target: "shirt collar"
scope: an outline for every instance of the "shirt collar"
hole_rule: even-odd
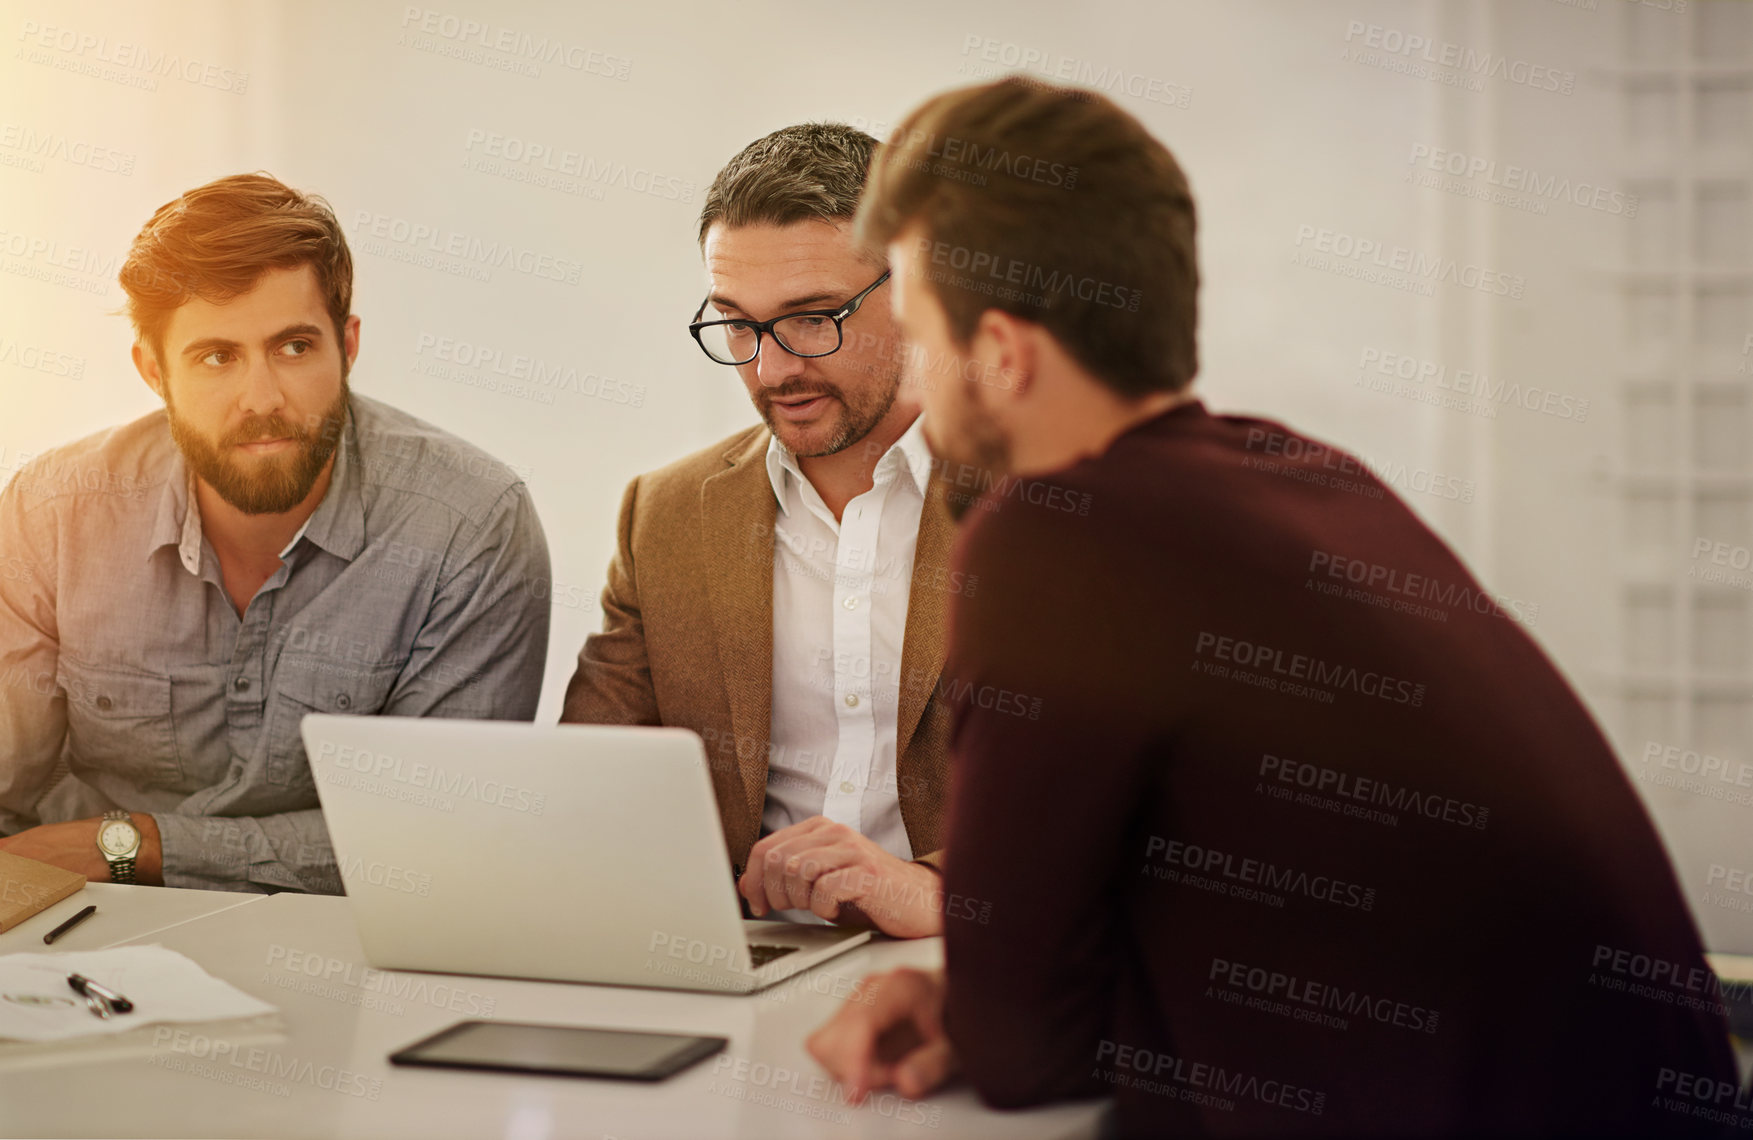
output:
[[[893,451],[898,451],[913,479],[917,489],[924,493],[928,487],[933,464],[932,455],[924,434],[924,416],[922,412],[897,442]]]
[[[350,409],[335,456],[330,486],[323,500],[287,550],[303,536],[334,556],[350,561],[358,556],[365,544],[365,526],[360,458],[354,418]]]
[[[173,445],[170,461],[146,551],[149,558],[165,546],[177,547],[180,562],[189,573],[199,576],[201,563],[202,536],[198,509],[195,504],[193,476],[181,454]]]
[[[932,461],[930,451],[923,433],[922,413],[879,460],[876,466],[877,478],[882,479],[885,469],[900,466],[910,473],[917,489],[923,493],[928,485]],[[770,434],[765,460],[769,480],[781,514],[789,515],[786,503],[787,479],[795,479],[802,483],[805,478],[795,455],[782,445],[776,435]]]
[[[279,555],[283,560],[303,537],[342,559],[353,560],[364,547],[364,514],[352,417],[350,413],[335,453],[330,485],[321,503]],[[197,577],[201,575],[204,535],[194,476],[179,451],[175,451],[149,542],[148,556],[167,545],[176,545],[180,562],[188,573]]]

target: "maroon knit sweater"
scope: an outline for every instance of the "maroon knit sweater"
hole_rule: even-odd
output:
[[[1000,1108],[1095,1094],[1115,1096],[1121,1134],[1672,1134],[1694,1129],[1735,1079],[1726,1030],[1696,931],[1652,824],[1596,724],[1525,628],[1529,607],[1493,597],[1395,494],[1350,456],[1267,421],[1212,415],[1193,402],[1128,431],[1103,454],[1041,481],[1001,481],[970,509],[956,551],[961,579],[938,708],[955,717],[946,884],[947,1027],[978,1094]]]

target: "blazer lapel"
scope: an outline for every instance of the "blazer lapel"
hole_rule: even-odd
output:
[[[904,634],[900,690],[897,709],[897,766],[904,765],[924,708],[935,691],[945,662],[949,584],[949,563],[955,531],[946,502],[947,484],[935,477],[930,480],[917,537]]]
[[[746,835],[743,850],[758,831],[766,792],[768,744],[771,730],[774,526],[777,508],[764,462],[768,436],[763,430],[747,444],[726,453],[727,469],[703,481],[701,493],[701,538],[708,567],[707,584],[747,814],[741,822]],[[727,836],[734,849],[740,844],[737,836]]]

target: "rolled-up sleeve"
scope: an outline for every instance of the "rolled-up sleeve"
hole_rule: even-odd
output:
[[[320,808],[255,817],[220,817],[157,813],[153,815],[161,835],[164,886],[209,890],[262,891],[290,890],[312,893],[341,894],[341,879]]]

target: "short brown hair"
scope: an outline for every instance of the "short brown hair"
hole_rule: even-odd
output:
[[[699,241],[704,244],[709,228],[719,220],[732,227],[756,224],[786,225],[805,220],[848,221],[854,218],[878,141],[864,131],[843,123],[824,122],[794,125],[777,130],[746,146],[720,170],[706,193],[699,222]]]
[[[136,237],[118,278],[129,299],[125,310],[139,337],[162,358],[164,331],[174,310],[195,297],[218,304],[251,290],[267,269],[312,265],[339,341],[351,308],[352,260],[344,235],[332,210],[322,198],[296,191],[267,174],[230,175],[189,191],[158,209]]]
[[[982,312],[994,308],[1040,325],[1107,386],[1128,397],[1184,389],[1197,373],[1197,309],[1196,216],[1189,185],[1175,158],[1135,119],[1099,93],[1016,78],[939,94],[909,115],[876,157],[857,222],[858,239],[882,247],[916,223],[922,229],[926,274],[959,343],[969,343]]]

